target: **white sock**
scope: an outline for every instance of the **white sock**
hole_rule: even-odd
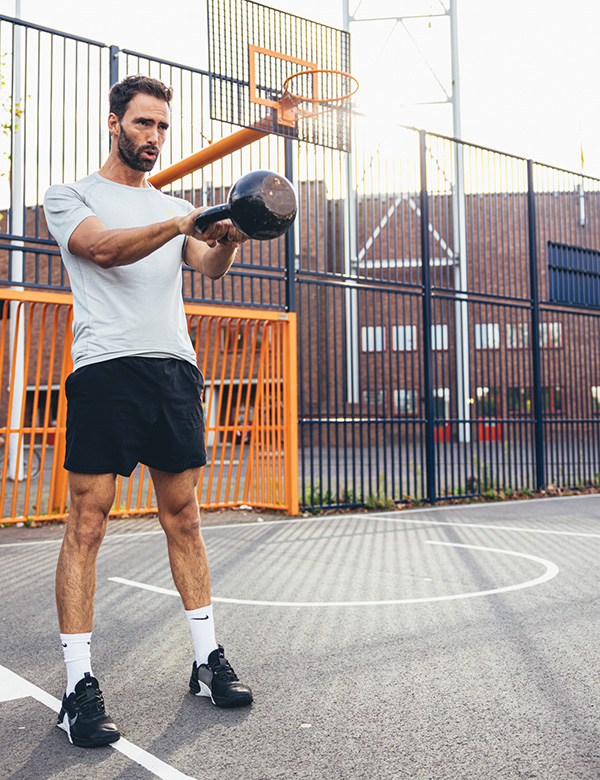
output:
[[[60,635],[67,672],[67,677],[66,696],[75,691],[75,686],[84,676],[87,671],[92,675],[90,649],[91,633],[69,634],[60,634]]]
[[[197,665],[206,664],[209,654],[218,647],[216,640],[213,615],[213,609],[212,604],[195,610],[185,610],[192,635],[194,646]]]

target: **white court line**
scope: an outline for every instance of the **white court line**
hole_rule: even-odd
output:
[[[217,602],[248,605],[263,606],[294,607],[331,607],[396,605],[446,601],[494,595],[536,586],[555,578],[559,572],[558,566],[552,562],[537,556],[515,551],[464,544],[427,540],[425,544],[432,544],[483,551],[519,557],[539,563],[545,568],[545,573],[534,579],[512,585],[481,591],[441,596],[406,599],[333,602],[296,602],[238,599],[212,596],[212,601]],[[175,590],[163,588],[119,577],[108,577],[110,581],[166,595],[179,597],[179,593]]]
[[[562,531],[547,529],[536,529],[508,526],[501,526],[477,523],[468,523],[455,521],[415,519],[400,517],[392,517],[376,514],[366,514],[364,517],[384,522],[416,524],[467,528],[486,529],[496,531],[506,531],[535,534],[567,536],[590,538],[600,538],[600,533],[593,533],[569,531]]]
[[[31,697],[58,713],[61,707],[60,701],[37,686],[16,674],[0,664],[0,702]],[[122,737],[116,742],[111,744],[112,747],[146,769],[157,777],[167,780],[197,780],[193,777],[184,774],[131,742]]]
[[[157,531],[137,532],[117,534],[118,533],[108,534],[104,537],[103,543],[113,539],[121,539],[131,537],[133,538],[138,537],[160,535],[164,535],[163,530],[155,530]],[[0,548],[22,547],[27,546],[51,544],[62,544],[63,539],[62,537],[58,539],[8,543],[0,544]]]
[[[440,520],[425,520],[402,517],[391,517],[384,514],[365,514],[356,515],[348,514],[309,518],[296,518],[281,520],[255,522],[239,524],[230,524],[219,526],[209,526],[202,529],[203,535],[207,531],[247,527],[261,527],[275,525],[279,526],[297,523],[321,522],[342,519],[347,520],[364,519],[388,522],[469,528],[547,535],[567,536],[589,538],[600,538],[600,533],[595,533],[568,531],[563,531],[548,529],[535,529],[511,526],[499,526],[487,524]],[[124,533],[107,535],[104,539],[103,543],[113,540],[133,539],[146,536],[165,535],[161,529],[156,531]],[[62,539],[8,543],[0,544],[0,549],[51,544],[62,544]],[[559,500],[557,499],[539,499],[543,500]],[[414,510],[418,511],[433,511],[431,510]]]
[[[248,527],[296,524],[304,524],[335,520],[373,519],[387,522],[408,523],[428,525],[484,529],[525,533],[580,537],[585,538],[600,538],[600,533],[594,533],[492,525],[480,523],[470,523],[457,521],[413,519],[404,515],[449,511],[475,510],[483,506],[487,509],[506,509],[507,505],[526,502],[484,502],[480,503],[425,507],[417,509],[394,511],[392,516],[388,513],[370,513],[329,515],[320,517],[277,519],[209,526],[202,527],[202,533],[213,530],[234,529]],[[154,531],[107,534],[102,542],[149,536],[163,535],[163,530],[159,529]],[[595,498],[600,499],[600,494],[588,494],[580,496],[566,496],[530,499],[526,503],[569,501]],[[0,549],[8,548],[62,543],[62,537],[58,539],[8,543],[0,543]],[[402,513],[402,517],[394,516]]]
[[[486,502],[466,504],[425,507],[417,509],[394,511],[394,515],[402,513],[402,517],[391,516],[387,513],[370,513],[329,515],[321,517],[305,517],[237,523],[222,525],[206,526],[202,528],[203,534],[207,531],[259,526],[265,526],[295,524],[304,524],[334,520],[374,519],[387,522],[410,523],[429,525],[441,525],[517,532],[524,533],[570,536],[588,538],[600,538],[600,533],[593,533],[517,527],[462,522],[413,519],[404,515],[438,512],[474,511],[481,508],[507,510],[507,506],[514,504],[568,501],[587,499],[600,499],[600,494],[587,494],[579,496],[565,496],[530,499],[526,502]],[[115,539],[134,538],[148,536],[162,535],[164,531],[160,529],[154,531],[123,533],[113,533],[105,535],[104,542]],[[62,537],[58,539],[8,543],[0,543],[0,549],[7,548],[62,543]]]

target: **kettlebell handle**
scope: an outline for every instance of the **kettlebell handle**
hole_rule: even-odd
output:
[[[202,232],[210,225],[223,219],[230,219],[231,215],[229,204],[225,203],[211,207],[197,216],[195,219],[195,227],[197,231]]]

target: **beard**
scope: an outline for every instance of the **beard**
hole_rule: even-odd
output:
[[[134,170],[142,172],[148,172],[153,168],[158,158],[158,148],[151,145],[143,145],[136,148],[135,142],[130,138],[121,126],[119,135],[117,139],[118,151],[121,160],[127,165]],[[157,156],[153,158],[143,158],[142,153],[152,150],[157,151]]]

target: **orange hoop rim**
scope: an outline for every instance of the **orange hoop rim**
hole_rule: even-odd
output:
[[[360,86],[357,78],[351,74],[340,70],[319,68],[309,68],[297,72],[287,77],[283,83],[282,94],[281,101],[290,100],[296,103],[313,103],[319,106],[326,104],[331,108],[335,108],[340,106],[357,92]],[[337,97],[329,97],[323,98],[313,97],[311,98],[298,95],[289,89],[289,82],[293,79],[305,75],[313,75],[323,73],[336,74],[347,78],[354,82],[354,88],[349,92]]]

